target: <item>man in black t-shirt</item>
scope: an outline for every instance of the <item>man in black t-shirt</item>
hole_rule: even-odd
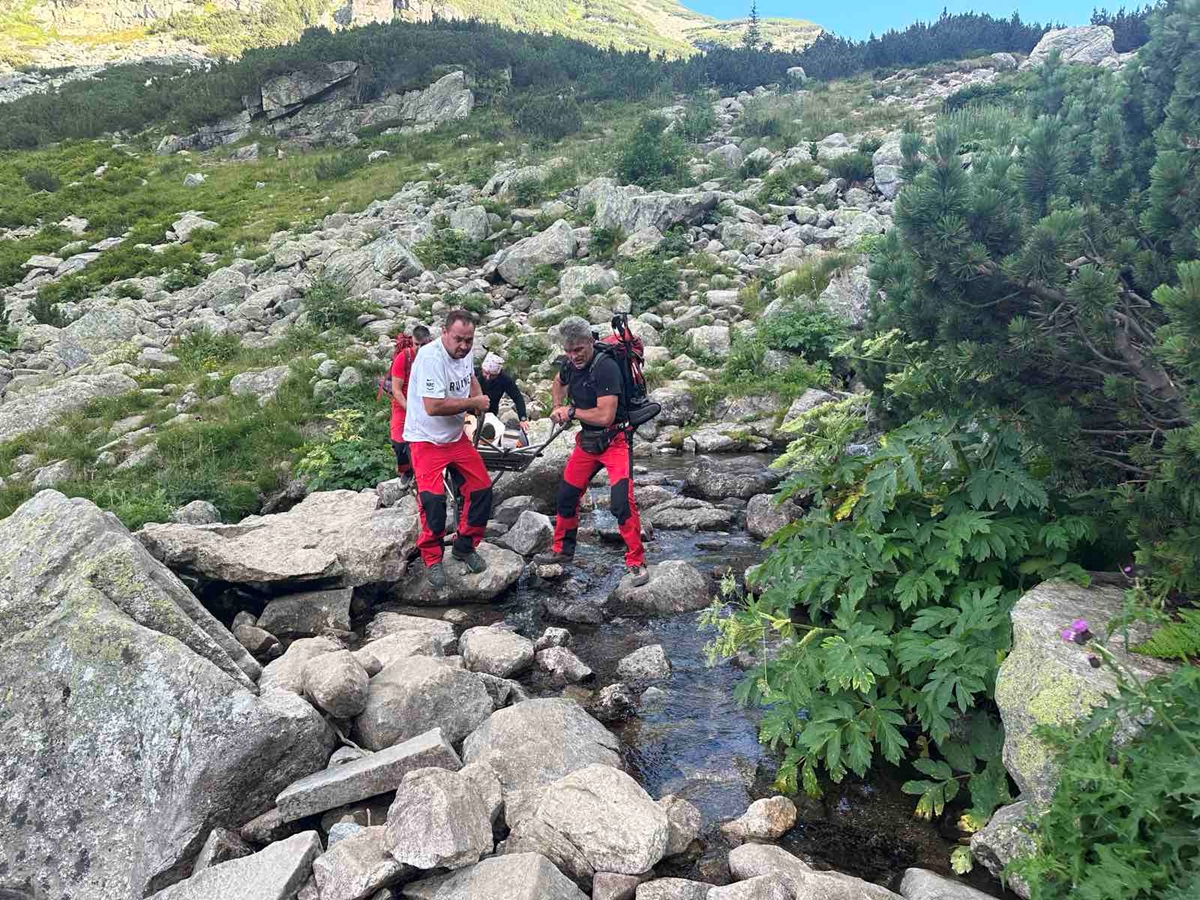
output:
[[[639,517],[633,494],[630,446],[626,437],[627,419],[622,372],[613,354],[597,351],[590,326],[580,317],[569,317],[560,324],[559,330],[567,360],[552,384],[553,410],[551,418],[557,425],[576,419],[583,426],[564,471],[557,497],[553,552],[537,558],[538,563],[570,563],[576,550],[579,503],[591,480],[602,467],[608,472],[611,495],[611,508],[626,546],[625,559],[628,577],[639,587],[648,581]]]
[[[521,431],[525,434],[528,424],[528,414],[525,401],[514,379],[503,368],[505,360],[493,353],[488,353],[476,374],[484,394],[490,401],[489,412],[494,415],[499,415],[500,402],[503,396],[508,396],[512,403],[518,418]]]

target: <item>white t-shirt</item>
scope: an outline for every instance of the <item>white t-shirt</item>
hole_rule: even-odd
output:
[[[413,364],[406,394],[407,412],[403,435],[405,442],[428,442],[438,444],[451,444],[462,436],[466,412],[451,416],[431,416],[426,412],[423,398],[445,399],[450,398],[464,399],[469,397],[475,362],[471,353],[459,360],[451,358],[440,339],[436,339],[420,349]]]

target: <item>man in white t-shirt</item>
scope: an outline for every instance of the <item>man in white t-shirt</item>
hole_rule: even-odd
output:
[[[467,411],[478,415],[489,409],[489,402],[475,377],[472,350],[476,325],[472,314],[460,309],[448,313],[441,337],[421,348],[413,364],[408,384],[407,411],[403,435],[410,449],[417,490],[421,527],[418,545],[431,586],[439,591],[447,581],[442,562],[447,512],[443,474],[448,468],[463,500],[459,513],[457,534],[451,555],[473,573],[485,571],[487,563],[476,551],[490,517],[493,503],[491,479],[477,450],[462,429]]]

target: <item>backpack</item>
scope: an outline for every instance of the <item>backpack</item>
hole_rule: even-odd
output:
[[[602,355],[611,356],[617,363],[622,375],[623,386],[622,399],[627,412],[629,426],[635,429],[653,419],[661,410],[661,405],[648,400],[646,383],[643,370],[644,356],[644,346],[641,340],[634,335],[630,329],[627,314],[618,314],[613,317],[611,324],[613,333],[602,339],[596,336],[594,361]],[[564,361],[561,380],[565,383],[570,381],[569,362]]]

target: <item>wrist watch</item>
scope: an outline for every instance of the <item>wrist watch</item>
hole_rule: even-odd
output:
[[[574,420],[576,417],[576,408],[573,406],[569,406],[567,410],[568,418],[570,420]]]

